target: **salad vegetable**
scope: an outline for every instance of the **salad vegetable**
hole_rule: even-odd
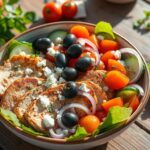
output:
[[[107,116],[102,125],[100,125],[94,133],[94,135],[97,135],[101,132],[107,131],[109,129],[113,127],[114,128],[117,124],[117,126],[121,123],[122,123],[127,120],[130,116],[132,112],[132,110],[133,109],[124,107],[116,106],[111,108],[110,109],[110,110]]]

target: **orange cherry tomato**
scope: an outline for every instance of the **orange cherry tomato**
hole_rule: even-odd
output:
[[[123,99],[119,97],[115,98],[112,99],[107,101],[107,102],[101,104],[103,105],[101,105],[106,112],[108,112],[111,107],[115,106],[119,106],[123,107]]]
[[[97,35],[92,34],[89,38],[90,41],[94,44],[95,44],[96,47],[99,48],[98,41],[98,40],[96,36]]]
[[[97,129],[100,124],[100,121],[98,117],[94,115],[88,115],[84,117],[79,120],[79,124],[80,126],[85,128],[85,129],[88,133],[92,133]]]
[[[107,73],[105,78],[105,82],[109,88],[111,88],[113,90],[117,90],[122,88],[126,86],[129,82],[129,78],[125,75],[119,71],[115,70],[111,71]]]
[[[129,101],[129,107],[131,107],[133,111],[134,112],[138,107],[140,103],[139,98],[138,100],[138,96],[133,96]]]
[[[107,70],[109,71],[113,70],[117,70],[121,72],[126,75],[127,73],[127,72],[124,66],[118,61],[111,59],[108,60]]]
[[[116,57],[115,52],[116,51],[109,51],[105,53],[101,56],[101,59],[106,66],[107,66],[109,58],[110,59],[118,60],[119,58],[120,57]]]
[[[99,45],[100,49],[100,52],[103,53],[107,52],[108,51],[115,50],[119,49],[119,45],[118,42],[111,40],[103,40],[99,42],[101,43]]]
[[[72,27],[70,31],[71,34],[73,34],[78,38],[87,38],[88,40],[89,36],[89,32],[86,27],[85,27],[81,25],[76,25]]]
[[[44,19],[48,22],[52,22],[59,21],[61,19],[62,15],[62,11],[61,6],[56,3],[52,2],[50,2],[46,4],[45,5],[43,9],[43,15]]]
[[[67,19],[72,19],[76,14],[78,10],[78,8],[75,2],[71,0],[68,0],[62,4],[62,9],[63,17]]]

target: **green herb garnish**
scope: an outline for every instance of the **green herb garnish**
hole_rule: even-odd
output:
[[[150,11],[144,11],[144,17],[137,20],[133,23],[133,28],[137,30],[143,30],[141,29],[145,30],[150,31]]]
[[[3,0],[3,4],[0,8],[0,47],[6,42],[12,38],[17,32],[22,32],[26,30],[27,29],[26,24],[28,24],[37,20],[36,14],[33,12],[26,12],[25,14],[20,6],[21,5],[15,5],[20,1],[18,0]]]
[[[97,129],[94,133],[94,135],[98,135],[98,134],[103,132],[106,131],[107,131],[120,125],[122,125],[122,123],[124,123],[130,116],[132,112],[132,108],[129,108],[116,106],[111,108],[110,109],[107,116],[105,120]]]

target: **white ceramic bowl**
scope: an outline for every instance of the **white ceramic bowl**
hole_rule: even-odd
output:
[[[128,121],[122,126],[118,128],[104,133],[99,135],[96,137],[89,138],[81,141],[75,142],[66,142],[63,140],[61,140],[49,138],[37,136],[33,136],[23,132],[22,130],[13,126],[1,116],[0,115],[0,120],[5,126],[7,128],[16,135],[22,139],[30,143],[43,148],[59,150],[59,149],[64,150],[81,150],[98,146],[105,143],[109,141],[121,133],[128,127],[129,127],[132,122],[136,119],[143,109],[148,100],[149,96],[150,79],[149,74],[148,68],[146,67],[143,76],[143,85],[142,85],[145,91],[145,94],[141,100],[140,106],[138,108],[132,115]],[[80,24],[86,26],[90,32],[93,32],[95,26],[96,25],[82,22],[74,22],[70,21],[72,22],[60,22],[42,25],[31,29],[14,38],[14,39],[26,41],[32,41],[38,37],[44,37],[48,35],[51,31],[58,29],[68,29],[72,27],[72,26],[76,24]],[[143,61],[143,64],[146,66],[146,64],[145,60],[141,54],[134,46],[121,36],[119,34],[115,33],[117,37],[117,39],[123,47],[130,47],[136,50],[137,50]],[[1,48],[2,54],[1,58],[0,56],[0,61],[2,62],[4,58],[6,51],[7,46],[11,42],[8,42],[5,46]]]

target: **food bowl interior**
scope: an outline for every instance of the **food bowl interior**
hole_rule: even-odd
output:
[[[20,41],[26,41],[31,42],[40,37],[45,37],[49,35],[49,33],[55,30],[62,29],[66,29],[66,30],[70,29],[73,25],[78,24],[80,24],[86,26],[91,33],[95,30],[94,29],[95,26],[91,24],[79,22],[58,22],[60,23],[55,23],[43,25],[32,29],[14,38]],[[128,126],[129,126],[130,123],[134,121],[142,110],[144,106],[148,100],[149,94],[150,81],[149,76],[149,72],[147,67],[145,67],[144,66],[145,70],[142,76],[141,82],[140,82],[145,91],[145,94],[141,100],[141,103],[138,109],[134,112],[130,118],[126,123],[126,124],[121,127],[116,129],[111,132],[101,134],[96,138],[104,138],[110,136],[116,132],[123,131],[124,128]],[[132,46],[129,42],[122,37],[116,33],[117,39],[119,43],[120,43],[122,47],[130,47],[136,50],[137,50],[136,48]],[[1,50],[1,62],[2,62],[6,53],[6,50],[9,43],[7,43]],[[141,57],[145,66],[146,66],[146,63],[143,57],[139,51],[137,51]],[[44,138],[38,137],[42,139],[47,139],[47,141],[55,141],[54,139],[48,138]],[[62,142],[64,140],[58,140]]]

